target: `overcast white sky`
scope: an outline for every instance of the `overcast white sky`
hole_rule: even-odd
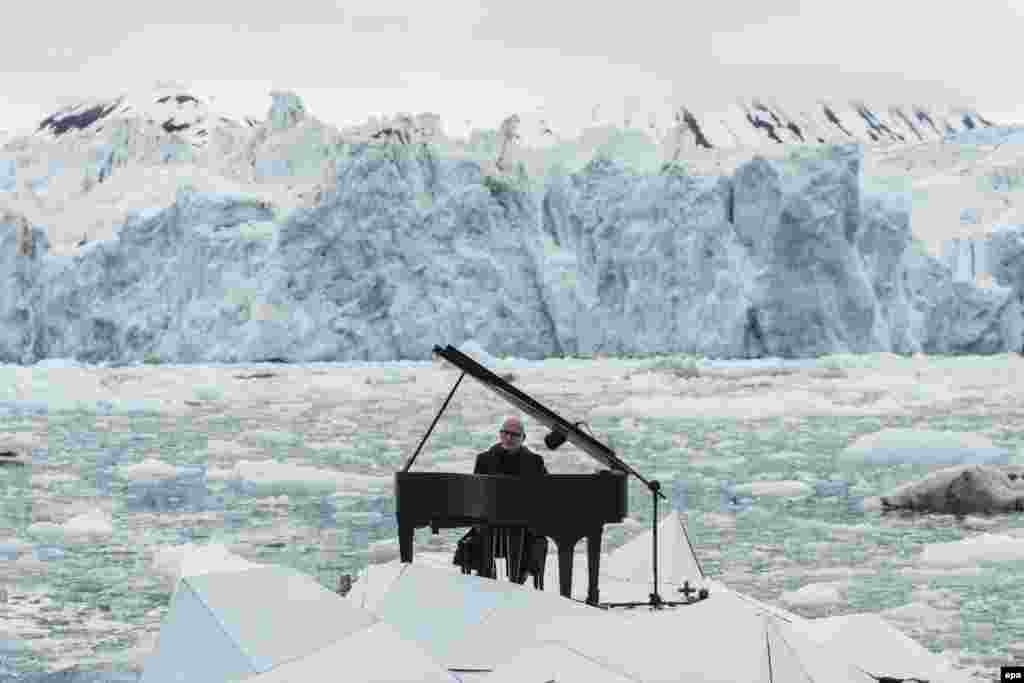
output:
[[[969,104],[999,122],[1024,122],[1024,86],[1019,77],[1019,46],[1024,30],[1024,0],[975,0],[972,4],[911,0],[816,0],[713,0],[709,2],[536,0],[444,0],[438,3],[402,0],[295,0],[285,3],[240,2],[236,0],[176,0],[166,3],[98,0],[72,3],[23,2],[4,18],[8,26],[0,46],[0,129],[17,130],[34,124],[67,96],[117,94],[161,80],[183,81],[231,106],[264,118],[272,88],[295,90],[316,117],[337,124],[364,121],[369,114],[434,111],[447,123],[471,120],[475,126],[494,127],[509,113],[543,110],[571,125],[588,123],[596,103],[606,112],[628,109],[639,114],[665,104],[701,107],[753,95],[814,99],[821,96],[863,97],[869,101]]]

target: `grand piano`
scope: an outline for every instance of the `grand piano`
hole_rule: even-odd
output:
[[[650,485],[608,447],[455,348],[434,346],[433,353],[463,371],[416,450],[395,477],[395,498],[401,562],[412,562],[414,529],[430,526],[435,534],[439,529],[475,526],[485,535],[484,548],[489,547],[489,528],[524,526],[552,539],[556,543],[559,565],[559,589],[562,596],[571,597],[573,558],[576,543],[582,538],[587,538],[588,584],[587,604],[599,605],[599,564],[603,525],[621,522],[627,514],[627,476],[631,474]],[[605,467],[594,474],[550,474],[538,477],[522,477],[409,471],[437,422],[463,379],[467,374],[550,430],[544,441],[552,450],[567,440]]]

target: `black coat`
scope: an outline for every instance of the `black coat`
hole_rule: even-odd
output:
[[[477,455],[473,474],[524,476],[541,476],[548,473],[542,457],[523,446],[515,453],[507,453],[498,443],[488,450]],[[519,533],[506,534],[500,533],[494,557],[505,557],[509,554],[522,557],[525,566],[521,567],[522,574],[512,579],[522,584],[525,579],[525,572],[529,571],[535,575],[535,585],[541,587],[548,546],[546,537],[536,535],[526,528]],[[453,563],[462,567],[464,574],[493,562],[484,551],[476,528],[469,531],[459,543]]]
[[[488,450],[477,455],[473,474],[503,474],[519,476],[534,476],[548,474],[543,458],[522,445],[517,453],[507,453],[498,443]]]

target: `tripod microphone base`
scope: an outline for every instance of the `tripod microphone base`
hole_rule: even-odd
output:
[[[664,609],[670,607],[674,607],[691,605],[701,601],[701,598],[692,598],[682,601],[665,601],[655,594],[652,594],[648,601],[638,602],[615,602],[601,603],[597,606],[602,609],[617,608],[623,608],[630,609],[640,607],[649,607],[653,609]]]

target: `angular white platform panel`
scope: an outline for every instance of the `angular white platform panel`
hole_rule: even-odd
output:
[[[449,668],[490,668],[511,649],[533,642],[536,624],[556,616],[576,616],[602,619],[608,617],[603,611],[568,600],[558,595],[511,583],[472,576],[413,563],[407,566],[380,601],[378,614],[383,621],[394,626],[402,636],[421,645],[440,663]]]
[[[348,683],[458,683],[459,679],[450,674],[421,647],[405,639],[390,625],[380,622],[309,655],[278,666],[265,673],[245,679],[245,683],[315,683],[321,681],[344,681]]]
[[[634,683],[640,680],[608,667],[570,648],[563,643],[553,642],[547,642],[534,645],[499,663],[494,672],[487,677],[487,683],[549,683],[553,681],[568,683],[576,681],[590,683]]]
[[[365,629],[377,621],[375,616],[344,601],[336,594],[322,587],[311,577],[285,567],[267,566],[241,571],[229,571],[183,577],[177,586],[169,613],[161,629],[155,653],[148,660],[141,680],[145,683],[186,680],[190,683],[218,682],[242,678],[267,671],[281,663],[307,655],[351,634]]]

